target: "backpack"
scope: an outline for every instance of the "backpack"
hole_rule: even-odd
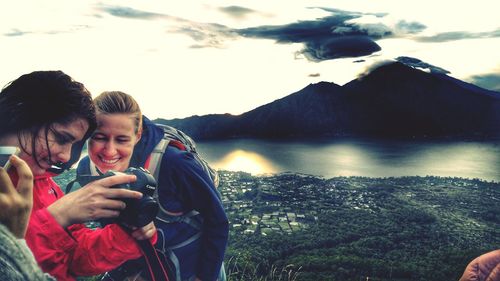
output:
[[[196,145],[192,138],[183,132],[171,126],[155,123],[155,125],[163,129],[164,135],[161,141],[159,142],[151,153],[149,158],[145,166],[158,182],[159,179],[162,157],[169,145],[171,145],[183,151],[190,152],[213,183],[219,200],[221,201],[221,196],[218,189],[219,185],[219,177],[217,171],[209,165],[207,161],[200,157],[196,149]],[[180,264],[175,252],[200,239],[201,236],[202,222],[195,209],[185,214],[178,216],[169,215],[166,210],[162,208],[160,203],[158,213],[156,220],[166,224],[180,222],[186,223],[198,231],[197,233],[187,238],[183,241],[174,245],[167,246],[161,238],[164,236],[162,229],[158,227],[158,241],[156,246],[158,255],[162,258],[163,262],[169,269],[170,281],[181,281]],[[226,280],[223,263],[218,280]],[[158,194],[155,190],[154,198],[158,199]]]
[[[216,193],[221,202],[221,195],[218,189],[219,185],[219,177],[217,171],[209,165],[207,161],[200,157],[196,149],[196,145],[193,139],[183,132],[171,126],[155,123],[155,125],[163,129],[164,133],[163,139],[158,143],[151,154],[147,168],[157,181],[159,180],[161,161],[163,155],[169,144],[181,150],[189,152],[193,155],[194,159],[199,163],[214,185]],[[202,222],[198,218],[198,212],[194,210],[180,216],[173,216],[168,214],[160,205],[159,212],[156,219],[165,223],[173,223],[181,221],[190,225],[199,231],[198,233],[177,244],[167,247],[159,240],[157,246],[164,249],[158,251],[160,256],[163,256],[164,260],[169,264],[169,267],[175,271],[172,275],[171,281],[181,281],[180,275],[179,263],[175,254],[175,250],[183,247],[199,239],[201,235]],[[223,263],[218,280],[226,280]],[[155,190],[155,197],[158,195]],[[159,233],[163,232],[158,228]]]
[[[217,171],[209,165],[207,161],[200,157],[196,149],[196,145],[192,138],[180,130],[167,125],[155,123],[155,125],[163,129],[164,133],[163,139],[159,142],[151,154],[148,169],[155,179],[159,180],[160,169],[160,165],[162,157],[169,144],[174,146],[181,150],[189,152],[193,155],[195,159],[202,167],[205,172],[213,182],[216,189],[219,187],[219,177]],[[221,197],[220,196],[219,192],[216,193]]]

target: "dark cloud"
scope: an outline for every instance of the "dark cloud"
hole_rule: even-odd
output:
[[[320,73],[311,73],[313,74],[309,74],[308,77],[319,77],[320,75]]]
[[[472,84],[474,84],[483,88],[500,92],[500,73],[490,73],[492,74],[476,75],[471,77],[470,79]]]
[[[321,41],[322,42],[310,42],[306,43],[306,47],[301,51],[305,56],[307,58],[312,61],[319,61],[340,58],[366,56],[382,49],[372,40],[366,36],[344,36]]]
[[[223,7],[219,9],[221,11],[233,17],[238,18],[243,18],[247,16],[247,15],[255,12],[254,10],[247,8],[239,6],[229,6],[227,7]]]
[[[472,39],[491,38],[500,37],[500,29],[489,32],[467,32],[463,31],[447,32],[441,33],[431,36],[423,36],[415,39],[421,42],[433,42],[438,43],[443,42],[460,40],[465,39]]]
[[[304,43],[305,48],[299,52],[302,53],[309,59],[313,61],[317,61],[348,57],[357,57],[371,54],[381,49],[373,40],[392,35],[392,32],[385,26],[380,24],[358,25],[347,21],[361,17],[364,14],[358,13],[348,12],[332,9],[323,9],[335,13],[335,15],[322,18],[316,20],[302,21],[285,25],[275,26],[263,26],[236,30],[237,33],[245,37],[273,39],[280,43]]]
[[[434,73],[449,74],[450,72],[444,69],[427,63],[420,60],[416,58],[401,56],[396,58],[396,62],[397,61],[412,67],[431,71],[429,72]]]
[[[318,40],[329,39],[336,36],[347,35],[365,35],[365,33],[358,30],[351,24],[346,24],[343,22],[356,18],[356,16],[348,15],[340,15],[336,16],[331,16],[312,21],[302,21],[290,24],[277,26],[262,26],[237,30],[239,34],[246,37],[252,37],[273,39],[281,43],[293,43],[306,42]],[[336,28],[344,28],[344,30],[338,30],[335,35],[331,32]]]

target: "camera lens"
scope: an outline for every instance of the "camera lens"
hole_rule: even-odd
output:
[[[156,216],[158,212],[158,204],[152,199],[150,200],[143,200],[139,203],[138,210],[140,210],[137,217],[137,222],[136,226],[141,227],[142,227],[148,224],[153,221]]]

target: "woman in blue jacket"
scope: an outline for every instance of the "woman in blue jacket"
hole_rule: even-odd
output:
[[[228,220],[213,182],[192,154],[173,145],[168,145],[158,164],[161,168],[158,183],[158,198],[164,218],[155,220],[155,224],[158,230],[158,240],[156,247],[166,263],[174,264],[175,280],[201,280],[206,281],[225,280],[225,274],[222,265],[228,237]],[[137,103],[130,95],[116,91],[114,92],[104,92],[95,99],[98,127],[89,141],[88,146],[89,155],[80,161],[77,171],[78,175],[91,174],[94,169],[103,174],[109,170],[122,171],[129,167],[143,167],[148,168],[151,154],[163,138],[164,130],[143,116]],[[136,268],[142,261],[132,261],[110,274],[137,274]]]

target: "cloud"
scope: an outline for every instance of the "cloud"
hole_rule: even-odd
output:
[[[22,31],[18,29],[12,29],[10,32],[6,33],[4,33],[5,36],[14,37],[16,36],[20,36],[28,34],[33,33],[33,32]]]
[[[449,74],[450,72],[444,69],[424,62],[416,58],[400,56],[393,60],[386,59],[377,61],[367,66],[364,71],[358,74],[357,79],[361,79],[368,75],[374,70],[384,65],[391,64],[396,61],[404,64],[408,66],[433,73]]]
[[[427,28],[426,26],[420,23],[416,22],[408,22],[404,20],[402,20],[398,22],[395,27],[399,34],[400,33],[411,34],[415,34],[420,32]]]
[[[436,43],[466,39],[474,39],[489,38],[493,38],[500,37],[500,29],[489,32],[469,32],[461,31],[447,32],[441,33],[431,36],[427,36],[417,37],[416,40],[422,42],[431,42]]]
[[[363,34],[372,38],[381,38],[392,34],[392,31],[386,26],[382,24],[372,24],[370,23],[356,24],[353,23],[347,26],[343,26],[335,27],[331,29],[331,34],[343,36],[341,35]]]
[[[155,19],[162,18],[173,21],[175,25],[169,28],[168,32],[183,33],[197,42],[189,47],[194,48],[222,48],[227,40],[232,40],[240,36],[250,38],[261,38],[274,40],[279,43],[302,43],[304,47],[295,53],[295,58],[305,58],[314,62],[350,57],[360,57],[370,55],[382,49],[375,41],[379,39],[417,33],[427,27],[417,22],[400,21],[394,26],[390,27],[382,23],[380,19],[388,15],[384,13],[364,13],[325,8],[319,8],[332,14],[332,15],[312,20],[307,20],[281,25],[268,25],[237,29],[214,23],[202,23],[162,14],[154,13],[121,6],[103,6],[98,9],[114,16],[133,19]],[[242,18],[251,13],[257,13],[254,10],[239,6],[226,6],[218,9],[233,17]]]
[[[24,31],[16,28],[13,29],[9,32],[2,34],[5,36],[12,37],[29,35],[34,34],[40,34],[55,35],[59,34],[76,32],[77,31],[90,28],[90,26],[88,25],[76,25],[72,26],[68,27],[70,28],[63,29],[41,30]]]
[[[346,21],[356,17],[349,15],[337,15],[335,16],[331,16],[312,21],[302,21],[285,25],[273,26],[262,26],[236,30],[241,36],[249,37],[273,39],[281,43],[293,43],[317,41],[347,35],[366,35],[366,33],[359,30],[353,26],[343,23]]]
[[[366,36],[344,36],[321,41],[319,42],[310,42],[306,43],[306,47],[300,52],[308,59],[312,61],[319,61],[340,58],[366,56],[382,49],[372,40]]]
[[[134,19],[153,19],[165,17],[169,17],[167,15],[149,12],[135,9],[129,7],[117,6],[105,6],[103,7],[99,7],[98,10],[102,11],[114,16],[119,17]]]
[[[388,15],[387,13],[365,13],[349,11],[334,8],[322,7],[318,7],[318,8],[328,12],[330,12],[335,15],[336,14],[348,14],[352,15],[356,17],[360,17],[364,15],[368,15],[373,16],[380,18],[384,17]]]
[[[204,48],[208,47],[221,48],[224,44],[225,40],[235,37],[236,35],[231,29],[223,25],[212,23],[202,23],[191,21],[186,19],[165,14],[155,13],[139,10],[133,8],[120,6],[104,6],[97,9],[101,11],[117,17],[120,17],[130,19],[136,19],[151,20],[162,19],[174,22],[175,24],[167,31],[171,32],[184,34],[192,38],[197,43],[190,46],[190,48]]]
[[[238,36],[233,30],[223,25],[218,24],[202,23],[189,22],[181,26],[173,28],[169,31],[185,34],[189,36],[198,43],[193,45],[192,44],[191,48],[204,48],[208,47],[219,48],[223,47],[226,40],[234,38]]]
[[[381,24],[355,24],[348,21],[361,17],[362,13],[348,12],[332,9],[324,9],[336,14],[315,20],[301,21],[294,23],[284,25],[272,26],[262,26],[236,30],[241,36],[253,38],[263,38],[272,39],[279,43],[304,43],[305,47],[299,53],[303,54],[308,59],[312,61],[319,61],[347,57],[356,57],[369,55],[382,49],[373,40],[392,35],[391,31],[385,26]]]
[[[246,17],[247,15],[255,12],[254,10],[239,6],[229,6],[227,7],[223,7],[218,9],[232,17],[241,19]]]
[[[449,74],[450,72],[440,67],[435,66],[422,61],[416,58],[408,57],[404,56],[400,56],[395,59],[397,61],[412,67],[424,70],[427,70],[433,73]]]
[[[309,77],[320,77],[320,73],[312,73],[307,76]]]
[[[489,73],[491,74],[476,75],[472,76],[469,80],[470,80],[472,84],[479,86],[483,88],[500,92],[500,73]]]
[[[366,66],[366,67],[363,71],[358,74],[357,79],[362,79],[376,69],[384,65],[390,64],[395,62],[392,60],[378,60],[380,61],[375,61],[375,62],[371,64]]]

